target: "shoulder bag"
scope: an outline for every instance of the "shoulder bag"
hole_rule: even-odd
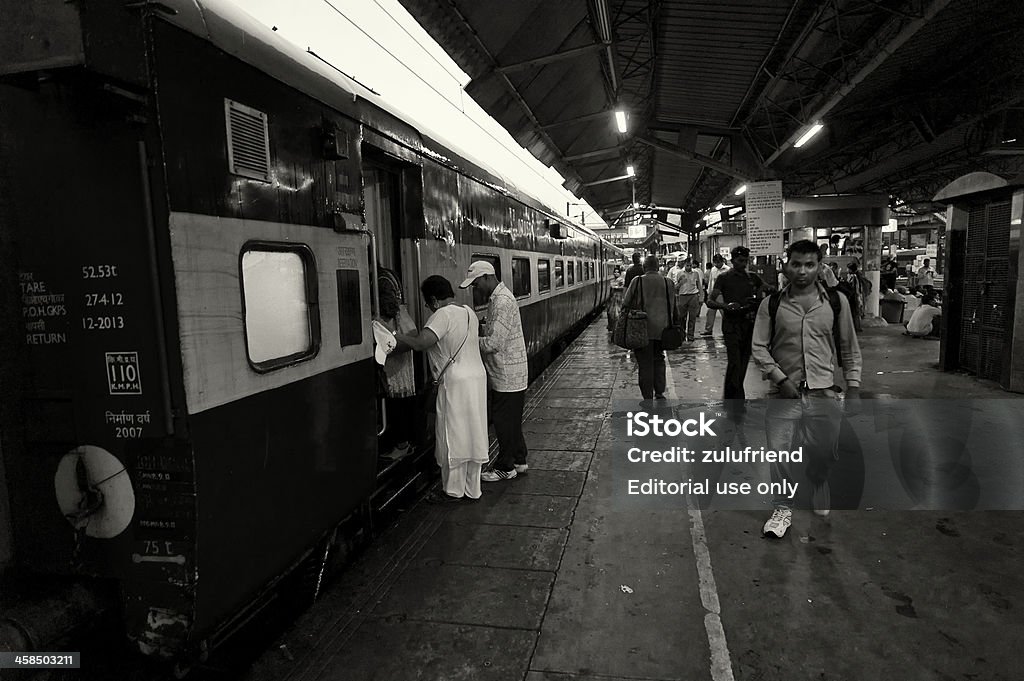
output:
[[[642,348],[647,346],[649,342],[647,327],[647,314],[643,309],[644,305],[643,294],[643,275],[634,278],[639,289],[640,301],[640,309],[633,308],[622,311],[617,320],[613,335],[613,342],[620,347],[633,350]]]
[[[662,350],[671,350],[678,349],[682,344],[682,335],[680,329],[673,324],[672,303],[672,294],[669,286],[669,282],[666,278],[666,284],[668,324],[662,332],[661,337]]]
[[[472,313],[467,310],[467,329],[466,336],[456,351],[438,373],[438,376],[428,383],[420,394],[420,404],[423,411],[428,414],[436,414],[436,402],[440,383],[446,370],[452,365],[468,339],[471,330],[470,325],[472,321],[470,317]]]

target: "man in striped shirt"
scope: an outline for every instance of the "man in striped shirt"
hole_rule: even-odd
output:
[[[499,446],[499,452],[492,469],[481,473],[481,480],[487,482],[509,480],[527,471],[527,448],[522,429],[523,412],[528,381],[528,364],[519,306],[513,294],[496,276],[493,266],[486,261],[473,261],[460,288],[464,289],[471,286],[489,299],[484,333],[479,337],[480,351],[488,376],[489,391],[488,403]]]

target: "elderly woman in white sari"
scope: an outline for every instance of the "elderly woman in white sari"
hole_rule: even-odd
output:
[[[396,334],[397,339],[415,349],[426,352],[432,376],[440,379],[436,400],[435,455],[441,470],[442,493],[435,493],[430,500],[440,502],[457,501],[464,498],[477,499],[481,496],[480,479],[482,465],[488,461],[488,443],[486,419],[486,372],[479,353],[478,320],[472,308],[455,303],[453,287],[445,277],[434,275],[424,280],[421,285],[424,302],[432,313],[422,330],[416,335]]]

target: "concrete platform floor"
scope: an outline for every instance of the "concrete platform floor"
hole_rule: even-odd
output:
[[[798,512],[785,539],[771,541],[760,536],[765,511],[620,511],[611,502],[612,401],[639,398],[633,366],[626,352],[608,343],[604,320],[599,318],[531,388],[524,424],[530,450],[530,473],[511,481],[486,485],[482,500],[441,507],[420,504],[407,513],[359,559],[248,673],[252,681],[435,680],[568,681],[683,680],[741,681],[823,680],[996,681],[1022,678],[1024,514],[1013,512],[835,512],[826,520]],[[864,331],[864,393],[905,397],[1012,397],[989,383],[935,371],[939,343],[908,338],[894,327]],[[669,354],[670,398],[717,399],[726,360],[720,334]],[[766,387],[752,368],[748,373],[748,398],[763,396]]]

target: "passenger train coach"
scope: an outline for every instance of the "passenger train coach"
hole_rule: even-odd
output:
[[[333,531],[346,519],[365,516],[379,487],[378,434],[385,417],[378,392],[371,320],[377,312],[376,262],[399,274],[412,316],[425,320],[417,285],[427,275],[440,274],[457,284],[473,259],[489,259],[520,302],[533,375],[549,361],[552,351],[605,303],[618,249],[572,224],[387,108],[379,97],[224,2],[176,0],[149,3],[47,0],[4,0],[0,44],[0,294],[3,398],[0,421],[16,567],[40,572],[95,577],[118,584],[127,632],[143,651],[164,657],[193,653],[237,624],[281,577],[302,561],[325,559]]]

